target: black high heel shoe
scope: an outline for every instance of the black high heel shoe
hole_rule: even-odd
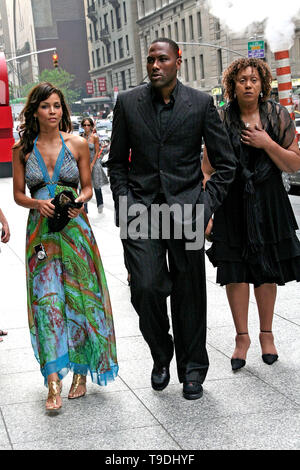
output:
[[[271,365],[278,360],[278,355],[276,354],[262,354],[262,358],[263,362],[267,364],[267,365]],[[272,335],[272,331],[264,330],[259,331],[262,333],[271,333]]]
[[[246,361],[245,359],[235,358],[231,358],[231,362],[232,370],[235,371],[239,370],[240,369],[246,365]],[[248,335],[248,332],[244,332],[246,333],[237,333],[238,336],[243,335]]]

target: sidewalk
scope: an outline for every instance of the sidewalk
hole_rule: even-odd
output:
[[[124,267],[122,246],[113,219],[113,204],[109,188],[104,188],[104,214],[98,215],[94,199],[89,205],[89,216],[99,247],[106,273],[113,307],[120,372],[116,381],[103,389],[88,382],[88,395],[82,399],[69,402],[66,398],[71,381],[71,374],[64,380],[63,407],[59,414],[50,417],[45,411],[46,389],[31,347],[27,321],[24,258],[27,211],[13,203],[11,178],[0,179],[0,205],[9,221],[12,235],[8,246],[1,244],[0,265],[0,328],[8,330],[8,335],[0,345],[0,450],[23,449],[84,449],[141,450],[252,449],[300,449],[300,285],[294,282],[279,288],[273,329],[280,360],[271,367],[262,362],[258,337],[259,331],[258,316],[252,292],[249,314],[249,329],[252,342],[244,369],[233,375],[230,360],[233,349],[235,332],[224,289],[215,284],[215,270],[207,260],[208,327],[208,347],[210,366],[202,400],[188,401],[182,398],[182,386],[178,383],[174,358],[171,367],[171,382],[163,392],[155,392],[150,385],[152,362],[148,348],[139,332],[138,318],[130,302],[130,293],[126,279],[127,275]]]

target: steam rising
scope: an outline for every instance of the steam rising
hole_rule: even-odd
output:
[[[231,32],[243,34],[243,33],[256,31],[255,27],[255,23],[263,23],[265,38],[273,52],[289,49],[293,44],[295,25],[295,21],[300,18],[300,4],[299,0],[252,0],[248,2],[244,2],[241,0],[206,0],[210,13],[219,18],[222,26],[226,25]]]

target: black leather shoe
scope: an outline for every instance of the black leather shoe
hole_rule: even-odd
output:
[[[271,365],[278,360],[278,355],[276,354],[263,354],[262,357],[263,361],[268,365]]]
[[[151,376],[151,384],[153,389],[157,391],[161,391],[165,389],[169,383],[170,379],[169,366],[158,366],[154,365]]]
[[[192,382],[184,382],[183,385],[183,397],[189,400],[195,400],[202,397],[203,393],[203,389],[201,384],[200,383],[195,381],[190,381]]]
[[[245,366],[246,362],[245,360],[237,358],[232,358],[231,361],[232,370],[235,371],[239,370],[240,369]]]

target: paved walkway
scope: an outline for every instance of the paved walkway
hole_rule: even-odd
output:
[[[114,314],[120,372],[116,381],[105,389],[89,384],[87,397],[72,402],[66,399],[71,379],[70,374],[64,381],[63,410],[52,418],[45,411],[46,390],[31,348],[27,324],[24,255],[27,210],[14,204],[12,196],[12,179],[0,179],[0,204],[10,222],[12,235],[9,244],[1,247],[0,262],[0,327],[8,330],[9,334],[0,345],[0,449],[116,449],[141,450],[250,449],[300,449],[300,304],[299,285],[295,283],[279,288],[273,329],[279,354],[279,361],[270,367],[262,363],[258,337],[259,329],[257,312],[252,293],[249,315],[251,344],[245,369],[232,374],[230,363],[235,333],[224,289],[215,285],[215,269],[207,261],[208,319],[208,348],[211,364],[205,385],[203,399],[189,402],[181,397],[181,385],[177,381],[175,359],[172,363],[170,385],[162,392],[153,391],[150,384],[152,362],[148,349],[139,332],[137,316],[131,305],[118,230],[113,224],[113,206],[110,191],[106,186],[104,193],[105,209],[103,215],[98,215],[94,199],[89,205],[89,217],[100,248],[109,286]]]

